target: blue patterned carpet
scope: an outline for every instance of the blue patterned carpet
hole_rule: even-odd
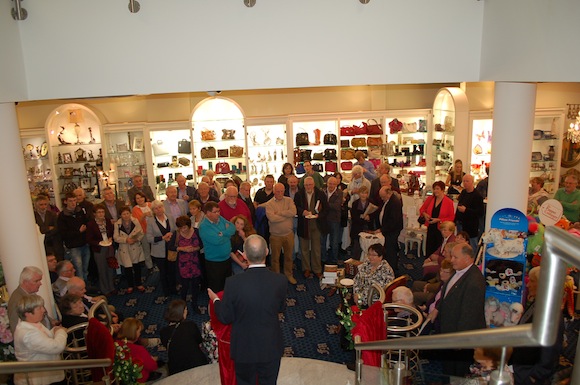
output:
[[[354,361],[354,352],[346,351],[340,347],[339,320],[335,313],[340,301],[340,296],[336,294],[328,297],[329,289],[321,290],[318,279],[305,279],[300,272],[295,272],[298,285],[289,285],[287,300],[287,308],[281,320],[285,344],[285,356],[309,358],[339,363]],[[177,296],[167,298],[163,297],[162,292],[158,285],[158,273],[153,273],[145,283],[146,290],[144,293],[134,292],[126,295],[125,289],[121,289],[118,295],[111,297],[108,301],[125,317],[135,317],[141,319],[145,326],[144,337],[159,337],[159,332],[166,324],[163,315],[168,303]],[[202,323],[209,320],[207,309],[208,298],[206,293],[200,293],[198,303],[202,309],[203,314],[197,314],[190,310],[187,317],[196,322],[201,329]],[[156,348],[151,353],[166,361],[166,356],[163,348]],[[119,286],[126,287],[123,280]]]

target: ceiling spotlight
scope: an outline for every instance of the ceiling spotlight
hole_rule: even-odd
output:
[[[361,1],[359,2],[363,4],[367,4],[371,1],[369,0],[358,0]]]
[[[140,5],[138,1],[134,0],[129,0],[128,8],[131,13],[135,13],[139,12],[140,8]]]
[[[22,8],[21,4],[21,0],[11,0],[14,2],[14,6],[11,11],[11,14],[14,20],[21,21],[26,19],[27,17],[27,13],[26,9]]]
[[[245,3],[246,7],[251,7],[255,6],[256,2],[256,0],[244,0],[244,5]]]

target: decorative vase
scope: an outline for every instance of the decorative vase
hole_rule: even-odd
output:
[[[554,145],[550,145],[549,148],[548,152],[549,158],[549,160],[554,160],[555,154],[555,150]]]

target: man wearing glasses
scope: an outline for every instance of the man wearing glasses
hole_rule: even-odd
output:
[[[252,216],[250,211],[245,203],[238,195],[238,189],[234,186],[229,186],[225,192],[225,198],[219,202],[219,207],[221,211],[221,216],[228,221],[232,218],[237,215],[244,215],[252,225]]]
[[[230,259],[231,245],[231,238],[235,231],[235,226],[220,215],[220,208],[217,202],[209,201],[202,207],[205,215],[199,226],[199,233],[204,246],[206,260],[207,282],[209,288],[216,292],[222,291],[225,285],[226,278],[231,275],[231,263]]]

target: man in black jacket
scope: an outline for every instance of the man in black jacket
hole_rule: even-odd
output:
[[[83,210],[77,206],[77,201],[73,192],[68,192],[65,198],[65,207],[59,215],[57,222],[58,228],[67,251],[65,258],[70,259],[73,264],[78,275],[86,281],[87,280],[90,257],[90,250],[86,240],[86,231],[88,219]]]
[[[484,206],[482,197],[475,189],[473,176],[467,174],[463,176],[463,189],[458,198],[458,204],[455,216],[455,220],[458,232],[465,231],[469,234],[470,240],[470,244],[474,251],[477,252],[477,248],[479,233],[479,227],[480,219],[483,215],[483,210]]]
[[[251,235],[244,243],[244,251],[250,264],[246,272],[242,274],[235,275],[227,279],[222,300],[209,288],[208,292],[210,299],[214,304],[216,313],[220,321],[225,324],[232,324],[231,343],[230,355],[235,363],[236,380],[239,385],[276,385],[281,359],[284,347],[283,337],[278,314],[285,310],[287,286],[287,279],[283,275],[273,272],[266,268],[265,261],[268,250],[266,242],[260,235]]]
[[[394,191],[389,186],[385,186],[380,189],[379,193],[382,203],[374,213],[376,226],[384,237],[385,259],[392,268],[396,276],[398,275],[398,269],[399,249],[398,238],[403,226],[402,202]]]

